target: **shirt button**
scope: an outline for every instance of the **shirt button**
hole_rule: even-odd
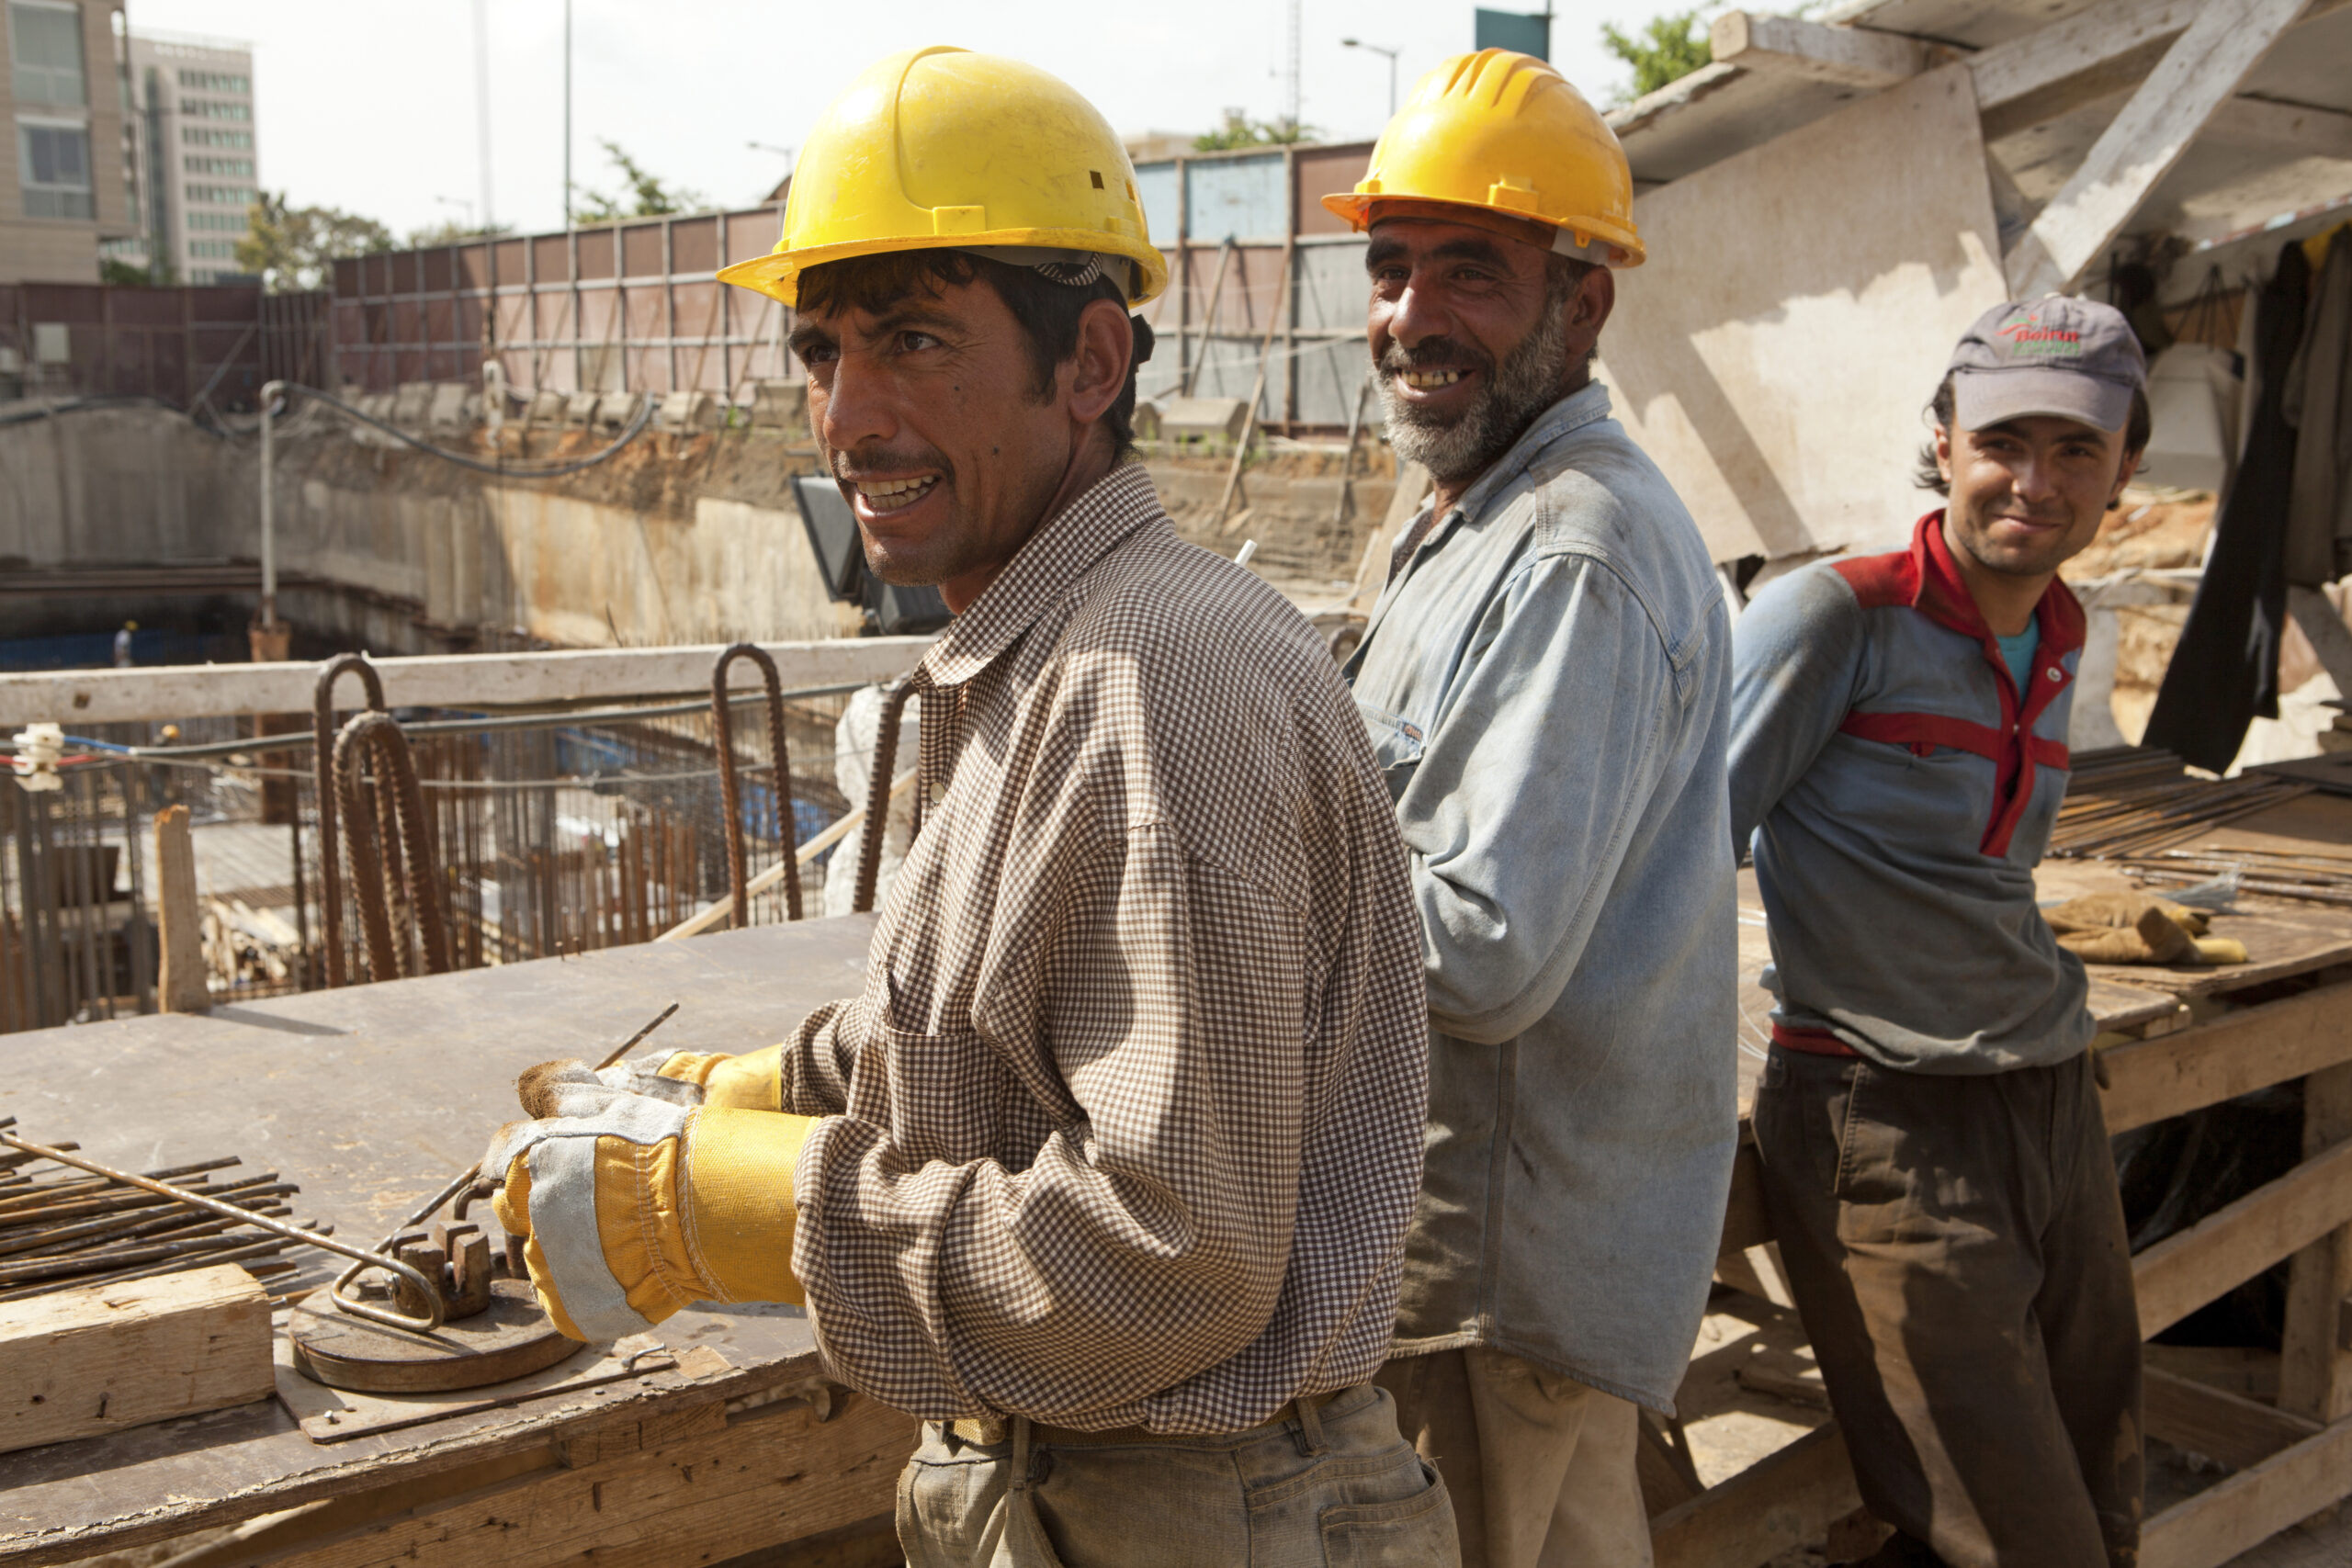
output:
[[[2059,668],[2053,667],[2047,671],[2047,678],[2054,682],[2064,679],[2063,671]]]

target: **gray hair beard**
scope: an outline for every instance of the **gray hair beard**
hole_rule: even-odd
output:
[[[1378,382],[1391,447],[1400,460],[1419,463],[1441,483],[1472,478],[1498,458],[1558,397],[1567,367],[1566,325],[1574,291],[1553,289],[1536,327],[1507,355],[1483,391],[1467,410],[1449,422],[1430,419],[1397,396],[1396,378],[1410,363],[1409,356],[1396,344],[1379,366]]]

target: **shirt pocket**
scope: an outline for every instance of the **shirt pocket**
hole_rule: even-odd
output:
[[[1426,731],[1423,726],[1358,698],[1357,705],[1378,767],[1394,802],[1401,798],[1424,754]]]

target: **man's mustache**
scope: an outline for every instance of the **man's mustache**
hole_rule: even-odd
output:
[[[886,446],[863,446],[844,451],[835,451],[829,455],[829,468],[838,483],[851,483],[881,479],[921,473],[934,473],[952,478],[952,464],[936,449],[893,450]]]
[[[1385,376],[1394,376],[1408,370],[1434,368],[1457,368],[1491,372],[1495,366],[1491,356],[1456,340],[1442,337],[1424,340],[1410,347],[1394,340],[1378,360],[1378,367]]]

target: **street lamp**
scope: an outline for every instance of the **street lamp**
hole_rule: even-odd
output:
[[[749,149],[775,154],[786,160],[787,175],[792,171],[797,149],[793,147],[775,145],[751,140],[745,144]]]
[[[1393,119],[1396,109],[1396,64],[1401,50],[1367,43],[1352,37],[1340,40],[1343,47],[1361,49],[1385,56],[1388,62],[1389,74],[1389,94],[1388,113]]]
[[[474,205],[472,201],[463,198],[436,195],[433,199],[437,203],[461,209],[465,214],[465,224],[468,231],[472,231],[475,227],[473,220]]]

